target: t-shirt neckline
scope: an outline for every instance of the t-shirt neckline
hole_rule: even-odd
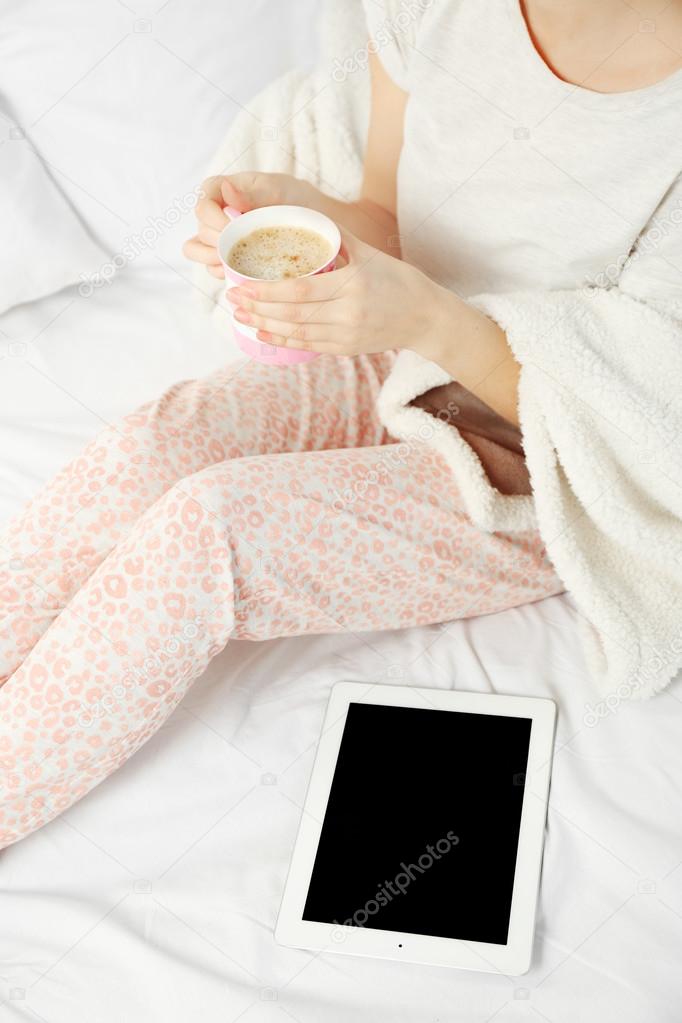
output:
[[[544,60],[532,40],[521,6],[521,0],[507,0],[507,9],[521,43],[528,52],[535,72],[556,89],[564,91],[566,99],[591,107],[617,109],[645,103],[682,85],[682,67],[659,81],[639,89],[609,93],[600,93],[561,79]]]

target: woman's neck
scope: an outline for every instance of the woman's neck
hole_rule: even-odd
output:
[[[646,87],[664,79],[682,67],[682,1],[678,0],[666,4],[665,0],[637,0],[637,9],[621,0],[520,0],[529,33],[537,50],[550,69],[561,79],[596,92],[611,93],[631,91]]]

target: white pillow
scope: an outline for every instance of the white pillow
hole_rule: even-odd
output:
[[[183,274],[190,272],[180,246],[195,228],[190,191],[199,185],[205,166],[242,105],[270,81],[290,68],[315,61],[314,39],[319,0],[251,0],[239,4],[223,0],[169,0],[139,0],[132,4],[86,0],[34,0],[30,3],[0,0],[2,88],[19,123],[30,135],[54,177],[93,234],[106,248],[108,261],[123,252],[127,239],[133,239],[137,254],[126,272],[147,266],[159,271],[156,254]]]
[[[0,102],[0,189],[0,223],[2,227],[2,243],[0,247],[0,313],[16,305],[53,293],[79,280],[79,276],[93,274],[104,260],[104,252],[90,236],[80,219],[56,184],[36,151],[20,129],[14,125]]]

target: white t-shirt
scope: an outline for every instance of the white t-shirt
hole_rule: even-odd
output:
[[[646,231],[646,260],[637,261],[631,292],[645,298],[667,297],[682,285],[682,71],[653,86],[627,93],[601,94],[563,82],[546,65],[532,43],[518,0],[364,0],[372,44],[390,76],[410,94],[398,180],[398,219],[404,257],[465,298],[481,292],[537,291],[630,283],[620,272],[641,232]],[[659,230],[667,234],[659,255]]]
[[[445,370],[408,349],[401,351],[378,399],[380,418],[392,436],[407,443],[423,439],[449,464],[468,514],[483,529],[516,531],[538,526],[552,561],[583,616],[597,631],[586,642],[588,663],[603,692],[621,697],[621,683],[654,692],[682,667],[679,632],[682,597],[679,568],[682,545],[682,491],[679,487],[682,414],[682,71],[651,87],[620,94],[599,94],[561,82],[541,59],[530,38],[518,0],[364,0],[374,43],[389,73],[409,94],[398,182],[399,228],[404,256],[501,325],[520,368],[519,415],[533,494],[504,496],[491,486],[476,455],[461,435],[410,404],[416,395],[450,380]]]

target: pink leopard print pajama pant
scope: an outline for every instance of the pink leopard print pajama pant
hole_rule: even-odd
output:
[[[464,515],[456,486],[443,459],[423,444],[394,444],[376,417],[375,400],[395,356],[386,354],[352,359],[323,358],[286,370],[250,362],[233,364],[203,381],[185,381],[103,433],[46,486],[0,538],[0,849],[21,838],[64,811],[122,764],[160,727],[210,660],[233,637],[256,640],[311,633],[392,629],[489,613],[542,598],[562,589],[537,534],[482,534]]]

